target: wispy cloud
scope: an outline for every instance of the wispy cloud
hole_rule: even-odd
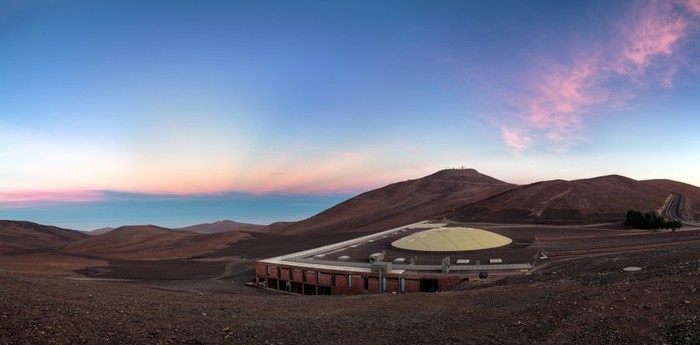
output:
[[[561,143],[567,143],[575,140],[573,134],[578,132],[583,126],[583,119],[589,112],[592,106],[608,101],[608,94],[598,92],[595,87],[599,78],[596,68],[598,58],[592,57],[581,63],[568,67],[564,67],[553,64],[544,65],[540,75],[531,82],[531,94],[525,97],[525,102],[520,106],[527,111],[526,120],[530,128],[544,135],[549,140]],[[517,148],[511,145],[512,141],[505,142],[517,150],[525,149],[532,140],[527,143],[520,143]]]
[[[521,151],[528,147],[531,141],[530,138],[522,134],[517,130],[511,130],[507,128],[503,127],[502,130],[502,138],[506,144],[517,152]]]
[[[673,80],[682,59],[684,40],[698,29],[693,23],[700,14],[700,0],[687,0],[682,2],[652,1],[639,8],[633,8],[627,19],[621,22],[602,48],[576,52],[572,63],[549,62],[540,64],[524,87],[527,91],[511,101],[521,113],[517,122],[501,128],[504,143],[518,153],[525,150],[535,142],[543,140],[554,144],[558,147],[567,147],[580,141],[583,137],[581,133],[588,118],[604,110],[616,109],[632,98],[643,88],[655,85],[668,88],[673,87]]]
[[[633,13],[631,23],[621,24],[620,29],[622,33],[622,49],[618,58],[614,60],[615,64],[613,68],[620,74],[635,78],[642,78],[658,57],[669,57],[678,52],[679,41],[688,35],[690,20],[686,13],[673,10],[673,2],[652,1],[649,5],[638,10],[638,13]]]
[[[17,207],[43,205],[51,204],[80,203],[95,202],[103,200],[103,194],[98,191],[42,191],[25,190],[21,191],[0,191],[0,207]]]
[[[695,14],[695,15],[700,16],[700,0],[688,0],[684,2],[684,4],[689,10]]]
[[[360,155],[360,154],[356,152],[339,151],[335,151],[331,153],[333,154],[333,155],[341,157],[346,157],[350,158],[359,157]]]

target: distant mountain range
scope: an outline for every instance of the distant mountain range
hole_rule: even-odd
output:
[[[515,185],[484,175],[473,169],[449,169],[422,178],[395,183],[359,195],[305,220],[297,222],[276,223],[266,226],[224,221],[175,229],[167,229],[155,226],[127,226],[114,229],[99,229],[90,236],[86,233],[26,222],[0,221],[0,254],[17,253],[58,248],[64,253],[128,259],[157,259],[198,255],[219,250],[239,241],[254,238],[274,238],[282,244],[287,236],[324,236],[378,231],[430,218],[469,222],[564,224],[603,222],[622,222],[628,209],[663,211],[674,193],[682,195],[682,215],[689,219],[700,217],[700,187],[669,180],[651,180],[639,181],[616,175],[569,181],[561,180],[544,181],[525,185]]]
[[[225,220],[212,223],[200,224],[176,229],[178,230],[187,231],[203,234],[219,233],[222,232],[239,231],[256,232],[263,231],[267,228],[265,225],[261,225],[235,222],[228,220]]]
[[[133,259],[161,259],[194,256],[224,248],[230,243],[250,237],[247,232],[238,231],[224,232],[209,234],[199,234],[187,231],[169,229],[151,225],[143,226],[124,226],[100,235],[91,236],[65,245],[60,250],[65,253],[84,255],[93,255],[110,258]]]

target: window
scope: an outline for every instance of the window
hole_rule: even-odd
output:
[[[348,275],[347,278],[347,287],[350,288],[352,287],[352,275]]]

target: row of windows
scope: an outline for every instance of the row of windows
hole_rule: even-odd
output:
[[[289,273],[290,279],[293,279],[293,273],[301,271],[302,282],[307,283],[308,281],[308,275],[316,273],[316,284],[321,284],[322,278],[323,273],[289,268]],[[331,276],[332,286],[336,286],[336,275],[332,273]],[[271,270],[271,266],[266,264],[266,275],[270,277]],[[277,267],[277,278],[282,277],[282,268]],[[350,274],[348,281],[348,287],[352,287],[352,277]]]
[[[293,277],[293,273],[294,271],[298,272],[301,271],[302,279],[302,283],[309,283],[307,278],[309,274],[313,275],[315,272],[316,280],[316,284],[320,285],[322,281],[322,274],[329,274],[327,273],[316,272],[310,271],[293,269],[289,269],[290,279],[294,278]],[[341,275],[339,276],[347,277],[346,282],[348,288],[352,288],[353,284],[353,278],[358,276],[348,275]],[[382,276],[380,284],[381,291],[387,291],[387,278]],[[399,292],[405,292],[405,279],[402,277],[399,281]],[[364,289],[367,290],[369,289],[369,277],[365,276],[360,276],[364,283]],[[331,272],[331,286],[336,287],[336,274]],[[270,276],[271,269],[270,265],[266,265],[266,272],[267,276]],[[282,269],[283,268],[277,267],[277,278],[281,277]]]

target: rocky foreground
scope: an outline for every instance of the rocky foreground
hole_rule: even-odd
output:
[[[0,344],[199,344],[206,343],[259,344],[436,344],[526,344],[700,344],[700,245],[562,261],[536,271],[532,275],[462,286],[460,291],[425,294],[339,296],[304,296],[254,293],[244,295],[200,292],[175,292],[126,283],[82,281],[24,273],[0,272]],[[639,272],[622,272],[627,265],[643,267]]]

